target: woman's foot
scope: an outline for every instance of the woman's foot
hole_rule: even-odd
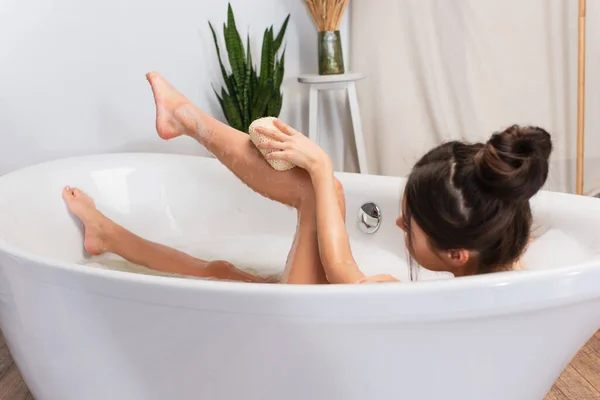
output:
[[[162,139],[167,140],[183,135],[195,136],[198,133],[202,133],[204,126],[193,105],[165,79],[161,75],[156,72],[150,72],[146,76],[152,88],[156,106],[156,126],[158,134]]]
[[[67,186],[63,190],[62,196],[69,210],[82,221],[85,229],[84,246],[87,252],[93,255],[99,255],[105,252],[109,251],[107,237],[107,233],[112,223],[108,218],[98,211],[92,198],[77,188],[71,188]]]

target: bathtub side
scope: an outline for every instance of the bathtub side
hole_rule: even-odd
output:
[[[333,285],[328,287],[237,284],[162,278],[83,268],[66,261],[57,262],[0,245],[0,323],[15,359],[37,400],[149,400],[206,398],[287,399],[446,398],[504,400],[541,398],[573,355],[600,326],[600,264],[577,265],[559,270],[513,273],[407,285]],[[151,239],[160,240],[167,235],[200,233],[208,224],[218,234],[233,228],[250,232],[260,229],[287,236],[294,226],[294,213],[248,191],[213,160],[150,155],[141,157],[97,157],[43,167],[50,183],[42,191],[52,194],[59,183],[53,172],[76,179],[73,184],[89,184],[106,208],[135,231],[148,233]],[[353,239],[394,250],[401,239],[401,231],[392,227],[400,196],[397,179],[338,174],[347,190],[349,232]],[[386,223],[376,235],[365,235],[355,226],[356,210],[367,200],[381,204]],[[241,206],[235,217],[198,211],[190,205],[220,210]],[[170,217],[157,221],[144,218],[161,212]],[[553,196],[541,205],[553,214]],[[154,192],[142,192],[150,183],[159,187]],[[560,208],[563,214],[580,202]],[[220,192],[206,192],[219,184]],[[118,185],[125,185],[126,198]],[[267,217],[273,224],[260,224]],[[172,206],[166,214],[164,204]]]
[[[0,321],[13,356],[37,400],[137,400],[242,398],[252,400],[344,398],[350,400],[377,398],[406,398],[417,399],[448,398],[499,400],[528,400],[542,397],[577,350],[600,326],[600,300],[596,297],[562,305],[479,316],[454,314],[434,318],[402,317],[396,309],[412,307],[410,299],[398,295],[382,296],[376,291],[360,293],[326,292],[303,293],[290,286],[290,293],[236,290],[242,286],[233,285],[224,291],[208,285],[200,288],[155,283],[152,279],[121,280],[45,268],[0,254]],[[456,296],[447,296],[448,303],[460,301]],[[470,301],[487,301],[472,296]]]

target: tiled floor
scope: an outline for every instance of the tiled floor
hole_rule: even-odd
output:
[[[598,332],[579,353],[563,373],[547,396],[545,400],[600,400],[600,332]],[[7,347],[0,335],[0,400],[34,400],[28,390],[11,358]]]

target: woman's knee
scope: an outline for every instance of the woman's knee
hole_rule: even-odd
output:
[[[296,194],[294,203],[291,205],[297,208],[301,208],[315,204],[315,197],[314,188],[310,176],[306,172],[298,181],[297,194]],[[338,200],[344,212],[345,212],[345,198],[343,184],[336,178],[334,178],[334,182]]]
[[[227,261],[221,260],[214,261],[210,261],[206,266],[206,269],[208,276],[219,279],[255,283],[272,283],[273,280],[264,278],[239,269],[233,264]]]
[[[342,183],[336,178],[334,178],[335,186],[338,196],[340,199],[344,200],[344,189]]]
[[[232,263],[222,260],[214,260],[216,261],[211,261],[206,264],[206,270],[210,276],[214,276],[219,278],[223,278],[227,274],[236,267]]]
[[[335,186],[338,197],[338,201],[339,201],[342,212],[342,213],[345,217],[346,207],[344,189],[342,184],[336,177],[335,180]]]
[[[293,182],[294,186],[285,194],[291,198],[290,203],[285,203],[295,208],[299,209],[310,203],[314,203],[314,191],[310,175],[306,171],[299,168],[295,168],[288,172],[289,176],[287,178],[289,182]]]
[[[207,268],[224,269],[228,269],[235,268],[235,266],[231,263],[227,261],[221,260],[214,260],[216,261],[211,261],[207,263]]]
[[[300,192],[297,198],[296,204],[293,205],[297,208],[302,208],[305,206],[315,205],[315,197],[314,188],[309,178],[308,182],[303,183],[300,188]],[[345,212],[345,198],[344,189],[342,183],[336,178],[334,178],[335,189],[337,194],[338,200],[343,212]]]

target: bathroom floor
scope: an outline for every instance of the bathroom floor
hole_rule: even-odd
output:
[[[579,353],[565,370],[544,400],[600,400],[600,330],[594,336]],[[0,400],[35,400],[29,392],[19,373],[17,368],[12,359],[3,338],[0,333]]]

